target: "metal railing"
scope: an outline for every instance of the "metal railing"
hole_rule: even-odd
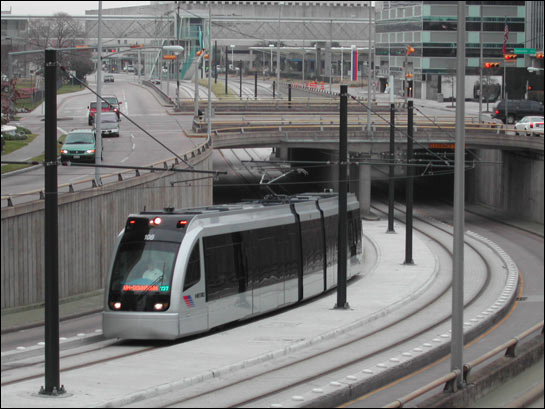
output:
[[[88,189],[98,187],[94,177],[91,177],[77,182],[58,185],[58,190],[59,194],[64,193],[74,193]],[[139,177],[144,173],[140,170],[128,170],[121,172],[108,173],[101,176],[101,180],[104,182],[103,186],[109,183],[114,183],[121,182],[130,178]],[[13,201],[18,198],[30,196],[36,196],[36,200],[43,200],[45,197],[44,188],[31,191],[8,195],[1,196],[2,207],[12,207],[14,206]],[[190,151],[180,156],[187,162],[203,153],[212,146],[211,140],[208,139]],[[159,161],[151,164],[145,165],[142,167],[149,167],[150,171],[145,171],[146,174],[155,172],[150,168],[161,166],[165,169],[181,164],[178,158],[174,157],[169,159]]]
[[[520,341],[540,329],[543,336],[544,330],[544,320],[537,324],[515,337],[472,361],[463,365],[463,374],[464,383],[467,383],[470,372],[474,367],[486,361],[506,349],[505,357],[516,357],[516,347]],[[453,371],[421,388],[418,389],[384,406],[384,408],[401,408],[407,403],[421,396],[439,386],[445,383],[445,390],[454,390],[453,385],[461,371]]]

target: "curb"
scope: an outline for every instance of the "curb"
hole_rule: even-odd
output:
[[[290,400],[270,405],[273,407],[335,407],[357,398],[409,374],[443,357],[449,353],[451,348],[450,340],[440,340],[436,338],[434,342],[439,341],[441,344],[434,348],[431,343],[424,343],[424,347],[432,348],[427,352],[423,352],[423,348],[415,348],[410,352],[405,352],[391,359],[388,363],[378,364],[375,370],[379,374],[375,375],[370,369],[365,369],[355,374],[347,375],[344,379],[331,382],[322,388],[314,388],[305,394],[293,396]],[[494,305],[498,310],[487,318],[481,315],[477,315],[482,319],[475,318],[471,319],[472,322],[483,320],[478,324],[464,332],[464,344],[476,338],[495,324],[506,315],[516,299],[516,295],[519,291],[520,284],[517,267],[510,257],[497,245],[484,237],[472,232],[466,233],[488,246],[503,262],[508,270],[507,277],[507,284]],[[409,357],[416,352],[420,354],[414,358]],[[516,279],[516,286],[511,285]],[[499,308],[500,303],[504,306]]]

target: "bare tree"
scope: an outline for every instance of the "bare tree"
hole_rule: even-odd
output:
[[[48,18],[32,20],[28,28],[30,46],[35,49],[45,49],[49,47],[58,48],[72,48],[78,45],[84,44],[86,40],[85,30],[82,24],[71,16],[63,12],[59,12]],[[94,68],[90,61],[90,53],[87,51],[81,51],[75,50],[63,52],[58,54],[57,59],[60,64],[67,67],[75,66],[74,70],[78,70],[78,77],[82,78],[87,74],[93,71]],[[43,62],[43,56],[35,58],[34,62],[40,66]]]

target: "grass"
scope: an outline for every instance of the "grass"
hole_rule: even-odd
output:
[[[32,98],[26,98],[22,99],[18,99],[16,104],[16,108],[24,108],[31,112],[33,110],[43,102],[43,99],[33,101]],[[57,91],[57,95],[71,93],[79,91],[85,88],[79,85],[64,84]],[[30,80],[23,79],[18,81],[16,88],[27,88],[31,87]]]
[[[21,148],[27,145],[39,135],[34,134],[30,134],[29,138],[25,140],[13,141],[6,141],[3,154],[9,153]],[[35,165],[27,164],[7,164],[1,166],[1,174],[3,174],[17,170],[26,168]],[[43,153],[37,156],[30,159],[30,161],[34,161],[43,162],[45,158],[45,154]],[[64,142],[66,135],[64,134],[59,137],[58,141]],[[60,152],[61,144],[57,144],[57,156],[60,156]]]
[[[218,99],[223,100],[230,100],[239,99],[238,94],[235,94],[234,91],[228,88],[228,94],[225,94],[225,83],[220,81],[216,83],[212,79],[212,91]],[[201,79],[199,83],[201,86],[208,87],[208,79]]]

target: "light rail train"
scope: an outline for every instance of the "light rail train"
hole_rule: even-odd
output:
[[[206,331],[230,322],[246,319],[297,303],[320,294],[337,285],[338,195],[333,193],[312,193],[260,201],[181,210],[170,208],[159,211],[147,211],[129,216],[125,226],[117,238],[114,254],[106,285],[103,318],[103,333],[106,338],[143,339],[174,339]],[[347,244],[348,264],[347,279],[359,273],[363,257],[359,205],[354,195],[350,193],[348,199]]]

